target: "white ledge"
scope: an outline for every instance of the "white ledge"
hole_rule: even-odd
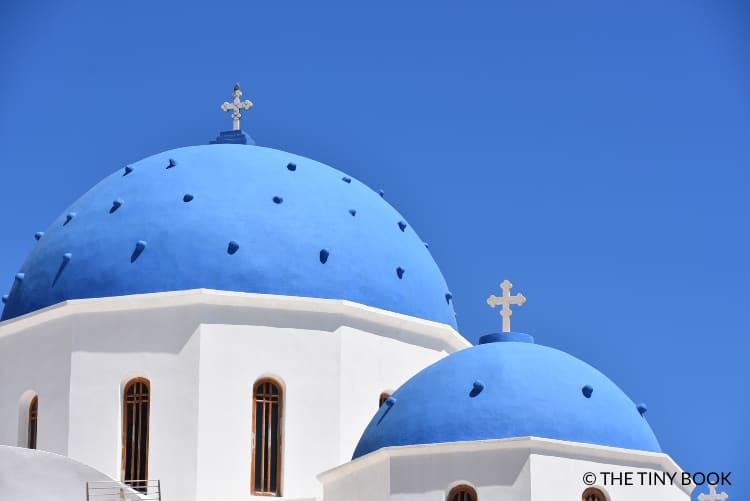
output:
[[[345,300],[327,299],[239,292],[205,289],[188,290],[99,298],[68,300],[0,323],[0,337],[12,335],[33,327],[55,320],[82,314],[95,314],[196,306],[237,307],[252,310],[264,310],[287,313],[290,325],[294,323],[294,318],[303,315],[313,315],[309,329],[321,328],[316,325],[315,316],[327,320],[328,325],[333,316],[336,324],[352,326],[363,325],[387,337],[395,337],[386,331],[397,330],[411,338],[428,339],[442,350],[451,353],[468,347],[472,344],[449,325],[422,319]]]
[[[397,457],[421,456],[457,453],[477,453],[495,450],[500,451],[526,450],[530,454],[542,455],[592,461],[598,461],[634,467],[649,468],[681,475],[683,471],[670,456],[664,453],[660,453],[535,437],[518,437],[502,439],[384,447],[334,468],[318,474],[317,478],[324,483],[334,481],[375,464]],[[693,486],[678,486],[689,495]]]

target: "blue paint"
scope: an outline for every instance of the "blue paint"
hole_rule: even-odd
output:
[[[662,451],[653,432],[626,394],[603,374],[579,359],[558,350],[528,342],[488,342],[457,352],[424,369],[393,393],[398,402],[385,417],[383,408],[379,409],[364,432],[352,457],[356,458],[384,447],[496,439],[531,436],[656,452]],[[581,387],[587,383],[597,388],[597,398],[586,399],[581,396]],[[472,397],[469,391],[477,383],[482,383],[481,395]]]
[[[41,232],[36,232],[34,236],[37,241],[41,239],[44,235],[44,232],[40,231]]]
[[[115,212],[117,210],[123,205],[124,201],[121,199],[117,199],[112,202],[112,206],[110,209],[110,214]]]
[[[470,397],[473,398],[477,396],[481,393],[485,386],[483,382],[480,380],[476,380],[473,384],[471,390],[469,394]]]
[[[493,333],[481,336],[478,344],[483,344],[501,342],[513,342],[534,343],[534,338],[528,334],[517,332],[502,332],[500,333]]]
[[[228,243],[227,252],[228,254],[233,255],[240,249],[239,243],[233,240]]]
[[[591,398],[593,391],[593,387],[590,385],[584,385],[581,390],[582,394],[587,398]]]
[[[44,237],[38,241],[19,270],[27,275],[22,287],[14,285],[1,317],[6,320],[67,300],[198,288],[349,300],[370,306],[456,326],[454,310],[445,298],[448,288],[436,263],[414,230],[402,234],[395,222],[406,219],[362,182],[341,182],[345,174],[313,160],[269,148],[230,144],[185,147],[158,154],[132,164],[133,172],[124,178],[122,168],[87,192],[51,224]],[[227,260],[228,241],[252,243],[253,252],[237,252]],[[52,283],[66,251],[76,256],[53,288]],[[187,207],[180,202],[180,195],[192,192],[200,187],[200,204]],[[128,200],[128,207],[118,210],[116,218],[108,213],[114,199]],[[321,266],[318,253],[324,247],[336,255]],[[270,203],[273,195],[284,193],[284,211]],[[399,281],[394,272],[398,266],[409,271],[409,280]],[[62,227],[69,211],[77,211],[76,222]],[[177,161],[179,168],[165,170],[169,157]],[[138,251],[136,244],[139,240],[148,241],[148,249]],[[293,176],[283,167],[291,163],[298,166]],[[356,225],[348,211],[357,206]]]
[[[52,286],[55,287],[62,274],[65,269],[70,262],[72,258],[72,253],[67,252],[63,254],[62,261],[52,282]]]
[[[219,136],[209,142],[209,144],[227,144],[250,145],[255,145],[255,142],[250,135],[243,131],[233,131],[228,131],[220,132]]]
[[[147,242],[143,240],[139,240],[136,244],[134,249],[131,255],[130,262],[133,263],[137,260],[146,248],[147,246]]]

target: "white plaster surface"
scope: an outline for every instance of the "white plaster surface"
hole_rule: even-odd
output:
[[[449,353],[470,345],[451,327],[343,301],[197,290],[181,292],[71,301],[0,324],[0,444],[18,445],[23,439],[21,401],[32,392],[39,394],[38,447],[83,462],[118,480],[121,476],[122,394],[124,384],[133,377],[148,377],[151,387],[149,450],[149,478],[161,480],[166,499],[195,500],[249,500],[252,429],[252,385],[259,377],[274,376],[284,385],[283,460],[283,493],[285,498],[319,498],[321,490],[315,474],[349,460],[360,435],[375,412],[381,390],[394,389],[424,367]]]
[[[344,501],[354,499],[361,501],[444,501],[451,488],[459,484],[468,484],[475,488],[480,501],[557,501],[567,499],[579,499],[587,487],[582,480],[585,472],[634,472],[677,472],[679,477],[680,469],[667,455],[528,437],[524,438],[385,448],[320,474],[325,501]],[[690,487],[645,485],[641,486],[619,485],[601,487],[613,501],[689,501]]]

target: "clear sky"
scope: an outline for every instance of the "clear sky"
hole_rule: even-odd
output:
[[[237,79],[255,106],[242,125],[260,144],[305,155],[350,173],[384,194],[429,245],[452,290],[461,333],[471,340],[500,328],[500,316],[484,302],[507,277],[529,301],[513,315],[513,327],[591,363],[618,383],[635,401],[649,404],[648,418],[664,449],[686,470],[733,471],[732,499],[750,499],[749,311],[750,201],[750,3],[743,1],[548,1],[530,2],[200,2],[1,2],[0,24],[0,290],[5,294],[39,231],[96,182],[127,163],[170,148],[205,143],[232,122],[219,108]]]

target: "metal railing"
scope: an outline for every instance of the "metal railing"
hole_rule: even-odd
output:
[[[112,481],[96,481],[86,482],[86,501],[161,501],[161,491],[160,480],[137,480],[124,482]]]

